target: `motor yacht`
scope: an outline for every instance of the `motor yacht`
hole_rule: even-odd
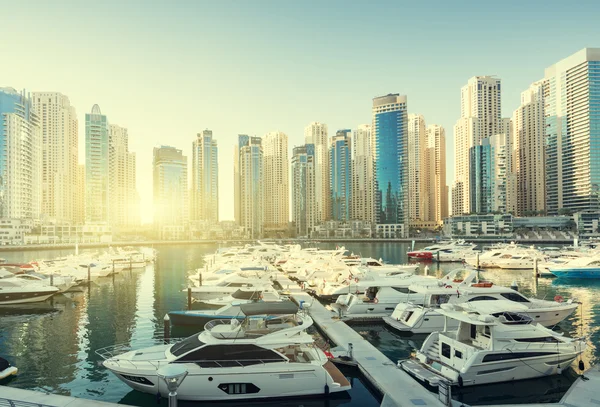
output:
[[[437,244],[426,247],[420,250],[415,250],[407,252],[407,256],[412,259],[423,260],[437,260],[439,255],[439,261],[462,261],[467,256],[471,255],[474,251],[476,246],[475,244],[467,243],[461,239],[457,241],[445,242],[441,242]]]
[[[421,276],[413,276],[401,279],[381,279],[368,282],[363,294],[352,293],[340,295],[331,307],[335,310],[344,318],[348,319],[362,317],[370,318],[387,316],[391,315],[397,305],[402,302],[411,302],[415,304],[423,304],[427,296],[422,293],[414,291],[410,288],[414,284],[425,286],[443,286],[449,289],[456,289],[461,286],[466,287],[470,285],[473,280],[456,278],[465,270],[454,270],[441,279],[430,277],[425,279]]]
[[[221,277],[222,278],[208,282],[203,281],[201,286],[191,288],[192,297],[198,301],[203,301],[223,297],[231,294],[235,292],[240,288],[245,287],[247,288],[252,287],[262,287],[274,283],[268,277],[262,278],[256,278],[244,277],[236,274],[232,274]]]
[[[458,327],[458,320],[446,320],[443,314],[439,312],[441,305],[446,304],[471,304],[477,302],[485,303],[495,309],[494,313],[507,311],[514,312],[529,316],[534,321],[544,326],[551,327],[556,325],[574,312],[580,304],[570,299],[564,303],[562,297],[557,298],[558,301],[552,301],[528,298],[516,291],[506,287],[498,286],[485,282],[479,282],[465,288],[450,291],[442,287],[424,287],[416,285],[409,287],[416,292],[422,292],[426,298],[423,305],[408,303],[398,303],[391,316],[383,317],[384,322],[389,326],[401,332],[420,333],[430,333],[444,329],[445,324],[447,329],[454,329]]]
[[[16,278],[13,274],[0,268],[0,305],[11,304],[19,304],[43,301],[49,298],[53,295],[59,292],[59,288],[52,286],[39,284],[39,283]]]
[[[160,367],[174,363],[182,365],[189,373],[178,389],[178,399],[191,401],[259,399],[307,396],[340,392],[350,389],[350,384],[344,376],[328,359],[322,350],[315,346],[313,337],[304,331],[314,323],[307,314],[298,313],[298,307],[290,302],[276,304],[270,303],[243,304],[239,307],[246,318],[241,322],[236,319],[211,321],[205,325],[204,331],[171,345],[159,345],[144,349],[123,352],[126,348],[118,345],[96,351],[104,360],[103,365],[129,386],[136,390],[154,395],[168,395],[167,385],[158,377],[157,371]],[[265,318],[254,318],[264,314]]]
[[[592,279],[596,279],[600,278],[600,256],[595,256],[591,257],[585,257],[574,259],[564,264],[548,265],[548,271],[557,277],[562,278]]]
[[[489,315],[484,307],[478,311],[477,307],[489,305],[481,302],[468,304],[445,304],[439,309],[446,319],[454,319],[458,321],[458,327],[455,331],[446,329],[429,335],[413,359],[398,363],[404,370],[413,376],[436,387],[442,380],[452,385],[469,386],[535,378],[559,374],[572,363],[575,358],[585,350],[586,344],[583,338],[569,338],[536,323],[528,316],[507,312]]]
[[[44,274],[33,272],[26,273],[15,275],[15,278],[27,281],[35,282],[47,286],[53,286],[58,288],[60,293],[69,291],[72,287],[76,285],[75,279],[71,277],[55,276],[49,276]]]

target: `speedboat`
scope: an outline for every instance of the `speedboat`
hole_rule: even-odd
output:
[[[0,357],[0,380],[5,379],[18,373],[18,369],[10,364],[6,359]]]
[[[15,275],[15,278],[22,279],[22,280],[36,282],[42,285],[51,286],[57,287],[61,293],[66,292],[76,285],[76,282],[74,278],[66,276],[49,276],[44,274],[33,272],[29,272],[27,273]]]
[[[192,401],[258,399],[323,395],[350,390],[350,384],[343,374],[330,362],[324,352],[314,345],[314,338],[304,331],[314,323],[306,313],[298,313],[298,307],[290,301],[281,303],[260,303],[244,304],[239,307],[246,318],[240,323],[237,319],[209,321],[203,331],[171,345],[159,345],[144,349],[123,352],[124,347],[118,345],[96,351],[104,360],[103,365],[129,386],[136,390],[154,395],[168,395],[167,385],[159,377],[157,371],[162,367],[171,364],[182,366],[189,374],[181,384],[177,391],[179,399]]]
[[[0,305],[9,304],[19,304],[43,301],[49,298],[60,291],[57,287],[41,284],[16,278],[13,274],[0,268]]]
[[[430,246],[424,248],[420,250],[414,250],[407,252],[407,256],[412,259],[423,260],[437,260],[438,254],[439,252],[440,261],[462,261],[467,256],[471,255],[477,245],[458,240],[460,241],[443,242]],[[441,254],[445,252],[445,256]]]
[[[596,257],[586,257],[575,259],[567,263],[548,266],[548,271],[557,277],[562,278],[594,279],[600,278],[600,258]]]
[[[481,282],[472,284],[468,287],[450,291],[443,287],[435,287],[414,285],[409,288],[418,293],[422,293],[425,298],[424,304],[420,305],[412,303],[399,303],[391,315],[383,317],[384,322],[389,326],[401,332],[420,333],[429,333],[442,330],[446,322],[448,329],[458,327],[458,320],[447,320],[439,311],[442,304],[471,304],[477,302],[479,307],[488,305],[490,315],[502,311],[517,312],[529,316],[536,322],[549,327],[554,326],[573,313],[579,304],[571,299],[563,303],[563,297],[557,297],[555,301],[531,299],[510,288],[495,285],[490,282]]]
[[[433,386],[438,386],[441,380],[453,385],[469,386],[528,379],[559,374],[573,362],[587,347],[584,338],[569,338],[536,323],[528,316],[507,312],[492,315],[486,314],[486,310],[477,311],[477,303],[471,304],[443,304],[440,311],[446,319],[454,319],[458,321],[458,329],[435,332],[429,335],[414,358],[398,364],[409,374]]]

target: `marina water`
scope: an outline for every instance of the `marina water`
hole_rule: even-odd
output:
[[[19,375],[6,384],[16,387],[72,396],[142,406],[156,406],[158,402],[155,396],[134,392],[98,363],[101,358],[93,351],[103,347],[121,343],[131,344],[133,348],[147,346],[160,340],[163,330],[163,317],[169,311],[186,309],[186,295],[181,291],[188,285],[188,271],[203,266],[203,256],[214,252],[218,246],[198,244],[186,246],[160,246],[156,264],[139,271],[123,271],[118,275],[101,279],[79,292],[61,295],[42,303],[0,307],[0,355],[9,358],[19,369]],[[534,280],[532,271],[489,270],[481,273],[484,278],[506,287],[516,280],[520,291],[529,296],[551,299],[558,295],[566,299],[575,298],[583,303],[579,310],[554,328],[570,336],[587,336],[589,346],[583,358],[586,366],[597,363],[600,354],[595,345],[598,341],[600,322],[600,281],[573,282],[545,279]],[[454,390],[454,397],[472,405],[558,401],[576,377],[573,369],[566,369],[562,376]],[[420,347],[426,335],[402,336],[389,330],[382,324],[353,323],[352,327],[393,361],[407,358],[413,350]],[[350,369],[344,372],[354,386],[347,397],[260,402],[256,406],[378,406],[380,401],[357,372]],[[390,263],[404,263],[411,245],[404,243],[351,243],[344,246],[354,253],[383,259]],[[11,262],[26,262],[35,259],[49,259],[74,253],[70,250],[6,252],[1,255]],[[439,275],[461,266],[459,264],[428,264],[429,275]],[[195,331],[174,327],[172,336],[187,336]],[[249,402],[222,403],[218,406],[252,406]],[[320,243],[320,248],[334,248],[336,243]],[[424,263],[419,272],[424,273]]]

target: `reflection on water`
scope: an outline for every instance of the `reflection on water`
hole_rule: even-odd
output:
[[[164,315],[169,311],[185,309],[187,296],[181,291],[187,286],[188,271],[202,266],[204,254],[213,253],[217,246],[193,245],[188,246],[161,247],[156,265],[139,271],[126,271],[117,276],[100,279],[81,292],[58,296],[44,303],[16,306],[0,307],[0,355],[7,357],[21,370],[19,376],[10,382],[11,386],[48,391],[54,393],[142,406],[153,406],[157,404],[155,397],[133,391],[100,365],[100,358],[93,352],[97,349],[119,343],[127,343],[136,348],[147,346],[162,336]],[[570,336],[586,336],[589,346],[583,357],[587,367],[597,362],[598,351],[595,345],[600,339],[600,280],[570,281],[534,279],[531,271],[488,270],[480,272],[483,278],[508,287],[514,280],[523,294],[552,300],[557,294],[566,299],[574,298],[583,303],[579,310],[554,328]],[[467,403],[508,403],[558,400],[576,375],[570,370],[559,376],[490,386],[466,388],[454,391],[454,397]],[[426,335],[401,336],[389,330],[382,324],[352,326],[394,362],[409,357],[411,352],[421,346]],[[375,406],[380,404],[352,370],[345,374],[354,382],[348,398],[325,399],[321,398],[252,403],[219,403],[218,406],[338,406]],[[353,243],[345,246],[354,253],[384,259],[391,263],[404,263],[410,245],[401,243]],[[2,254],[10,263],[58,257],[73,253],[64,251],[8,252]],[[439,276],[460,266],[460,264],[429,264],[429,274]],[[174,327],[172,335],[182,337],[195,333],[194,329]],[[334,248],[337,244],[320,244],[324,248]]]
[[[161,247],[156,264],[143,270],[125,271],[113,277],[101,278],[79,292],[59,295],[44,303],[15,306],[0,306],[0,355],[9,359],[19,370],[19,375],[9,381],[11,386],[99,400],[142,406],[154,406],[158,404],[154,396],[135,392],[100,365],[101,359],[94,351],[100,348],[121,343],[128,343],[134,348],[149,346],[163,335],[163,316],[169,311],[185,309],[187,296],[182,291],[187,285],[188,271],[203,266],[203,255],[215,252],[216,246],[194,245],[187,246]],[[349,394],[334,397],[250,403],[218,403],[222,407],[243,406],[342,406],[379,406],[379,401],[357,377],[356,373],[349,371],[346,376],[355,384]],[[34,259],[47,259],[71,254],[72,251],[41,251],[37,252],[7,252],[2,255],[10,262],[22,262]],[[185,331],[173,330],[173,336],[185,336],[195,333],[193,329]],[[166,399],[159,404],[166,406]],[[179,403],[183,406],[193,403]]]

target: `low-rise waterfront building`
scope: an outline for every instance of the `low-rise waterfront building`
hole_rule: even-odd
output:
[[[16,219],[0,218],[0,245],[19,245],[24,244],[25,235],[29,234],[34,227],[34,222],[29,219]]]

